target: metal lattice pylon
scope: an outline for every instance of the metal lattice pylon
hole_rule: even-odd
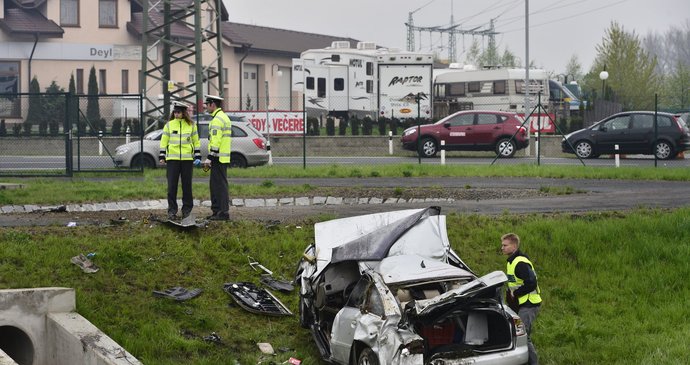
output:
[[[223,97],[222,62],[222,46],[221,23],[222,5],[221,0],[160,0],[156,1],[142,0],[142,64],[140,78],[140,86],[143,99],[142,112],[142,126],[147,130],[153,128],[158,120],[166,121],[169,114],[171,101],[178,100],[195,106],[195,110],[200,110],[205,92]],[[194,68],[194,81],[186,77],[183,82],[174,82],[171,78],[171,66],[180,63]],[[173,27],[187,32],[188,36],[175,36],[171,30]],[[207,15],[207,25],[202,22],[202,14]],[[162,93],[162,103],[156,101]]]

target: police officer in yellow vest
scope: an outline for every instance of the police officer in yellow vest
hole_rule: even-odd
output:
[[[213,118],[209,125],[209,149],[208,156],[204,163],[207,168],[210,167],[211,171],[209,183],[210,190],[212,215],[207,218],[211,220],[229,220],[229,199],[227,173],[227,169],[230,163],[231,151],[231,121],[222,109],[223,98],[213,95],[206,95],[205,105],[207,112],[209,112]]]
[[[186,218],[191,212],[193,207],[192,186],[192,177],[193,165],[201,164],[200,142],[196,124],[190,118],[187,111],[188,105],[181,102],[173,101],[173,109],[169,121],[164,127],[160,143],[159,159],[162,164],[166,164],[167,183],[168,219],[176,219],[178,207],[177,202],[178,179],[181,180],[182,190],[182,217]]]
[[[520,240],[519,236],[513,233],[507,233],[501,237],[501,249],[503,254],[508,256],[506,273],[508,277],[508,288],[507,299],[509,304],[517,302],[517,312],[523,323],[528,337],[529,365],[538,364],[538,356],[535,348],[531,340],[531,331],[532,325],[538,314],[542,300],[540,294],[541,293],[537,281],[537,276],[533,265],[528,256],[519,250]],[[515,309],[512,304],[511,308]]]

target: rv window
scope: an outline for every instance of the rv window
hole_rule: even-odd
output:
[[[472,93],[475,92],[479,92],[480,90],[480,82],[469,82],[468,85],[468,92]]]
[[[436,97],[442,98],[446,96],[446,84],[436,84],[434,88]]]
[[[536,94],[540,91],[543,91],[543,87],[542,82],[541,80],[532,80],[531,78],[530,83],[530,88],[529,92],[532,94]],[[519,94],[523,94],[525,93],[524,86],[524,80],[517,80],[515,81],[515,85],[516,93]]]
[[[366,93],[373,93],[373,80],[366,80]]]
[[[366,75],[369,76],[373,75],[374,73],[373,62],[367,62],[366,65]]]
[[[344,79],[342,78],[335,78],[333,81],[334,92],[335,91],[343,91],[344,89]]]
[[[454,83],[448,84],[449,86],[449,96],[464,96],[465,94],[465,83],[463,82],[457,82],[459,83]]]
[[[494,81],[493,84],[493,93],[495,94],[499,94],[501,95],[506,94],[506,81],[504,80],[500,81]]]
[[[340,62],[340,55],[333,54],[331,57],[331,61],[334,62]]]
[[[307,77],[306,80],[306,88],[310,90],[313,90],[314,88],[314,77]]]
[[[317,81],[317,97],[326,97],[326,79],[324,78],[318,78]]]

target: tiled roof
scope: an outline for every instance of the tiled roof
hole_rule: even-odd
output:
[[[170,31],[171,33],[171,37],[177,38],[181,40],[193,40],[195,36],[194,30],[179,22],[171,23]],[[127,29],[134,34],[139,37],[143,34],[143,13],[133,13],[131,21],[127,23]],[[150,29],[163,24],[163,14],[156,12],[151,12],[150,14],[149,21],[153,24],[148,24]],[[164,28],[160,28],[161,35]]]
[[[229,22],[222,23],[222,33],[224,38],[228,39],[234,43],[245,44],[251,44],[250,51],[260,51],[272,53],[282,53],[297,57],[304,51],[310,49],[322,48],[330,46],[333,41],[349,41],[353,46],[359,41],[351,38],[325,35],[259,26]]]
[[[26,34],[31,35],[37,34],[42,37],[52,37],[61,38],[65,31],[53,21],[48,19],[36,10],[29,10],[17,8],[11,9],[5,9],[5,18],[0,20],[0,28],[12,35]]]

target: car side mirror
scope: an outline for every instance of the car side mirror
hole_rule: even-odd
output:
[[[450,126],[450,122],[446,122],[442,125],[446,128],[449,128]]]
[[[605,126],[601,126],[599,130],[602,132],[606,132],[608,128]]]

